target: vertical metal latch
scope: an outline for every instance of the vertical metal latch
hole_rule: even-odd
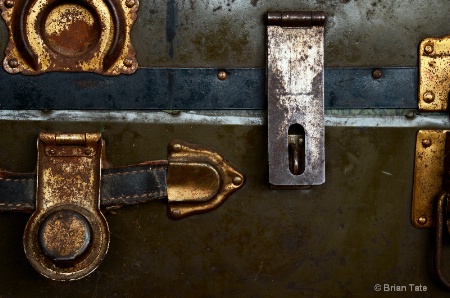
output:
[[[269,159],[269,182],[273,188],[301,188],[305,186],[318,185],[325,182],[324,118],[324,30],[325,16],[324,12],[268,12],[267,19],[267,84],[268,106],[268,137]]]
[[[107,223],[103,215],[100,211],[100,183],[102,150],[103,146],[100,134],[94,133],[67,134],[49,133],[41,133],[38,140],[38,152],[36,210],[27,223],[24,235],[24,246],[26,255],[32,265],[43,275],[55,280],[70,280],[82,278],[91,272],[99,265],[106,253],[109,245],[109,231]]]

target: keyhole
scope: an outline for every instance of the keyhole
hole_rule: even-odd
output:
[[[299,175],[305,172],[305,131],[302,125],[296,123],[290,126],[288,130],[288,146],[289,166],[290,172],[295,175]]]

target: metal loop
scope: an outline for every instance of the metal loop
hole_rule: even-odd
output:
[[[444,224],[444,219],[445,205],[447,202],[448,196],[447,192],[444,191],[439,194],[437,202],[436,217],[436,238],[435,249],[434,266],[434,270],[437,277],[439,279],[443,286],[450,290],[450,282],[444,275],[442,271],[441,265],[442,253],[442,240]]]

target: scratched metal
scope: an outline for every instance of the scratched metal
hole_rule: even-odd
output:
[[[295,186],[316,185],[324,183],[325,179],[324,125],[323,56],[323,26],[317,26],[297,28],[285,28],[277,26],[268,26],[268,65],[267,70],[268,90],[268,139],[269,161],[269,182],[275,186]],[[305,171],[299,175],[294,175],[289,168],[288,139],[288,130],[290,126],[297,123],[305,129]]]

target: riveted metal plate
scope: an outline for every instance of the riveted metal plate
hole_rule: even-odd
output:
[[[285,27],[276,22],[271,26],[270,13],[268,18],[267,35],[268,58],[267,62],[268,120],[269,181],[273,187],[296,187],[322,184],[325,180],[324,119],[324,64],[323,60],[324,54],[324,23],[325,17],[322,12],[318,17],[313,13],[309,12],[308,18],[304,17],[308,12],[297,14],[285,13],[286,19],[293,19],[293,23],[288,21]],[[290,128],[294,125],[300,125],[304,131],[304,171],[300,174],[294,174],[289,167],[288,135]],[[291,27],[293,24],[301,27]],[[304,18],[310,21],[305,23]]]
[[[442,38],[427,38],[422,41],[419,48],[419,81],[418,102],[419,110],[424,111],[446,111],[448,108],[448,97],[450,89],[450,57],[449,53],[450,45],[450,35]]]
[[[136,18],[136,13],[139,6],[139,0],[128,0],[124,1],[116,0],[97,1],[93,0],[67,1],[59,0],[9,0],[0,2],[3,17],[9,29],[9,39],[3,63],[5,70],[10,73],[20,73],[32,75],[53,71],[61,71],[94,72],[106,75],[131,74],[137,69],[137,63],[135,56],[135,51],[131,43],[130,34],[131,28]]]
[[[416,141],[413,193],[411,219],[412,225],[417,228],[429,228],[433,227],[435,223],[434,215],[434,203],[437,195],[443,190],[442,185],[444,170],[444,156],[446,136],[447,130],[418,130]]]
[[[101,160],[103,144],[99,134],[63,134],[41,133],[38,140],[38,153],[36,210],[29,220],[25,229],[23,241],[26,256],[34,268],[43,275],[54,280],[73,280],[81,278],[95,270],[105,256],[109,246],[109,226],[100,210],[99,203]]]

